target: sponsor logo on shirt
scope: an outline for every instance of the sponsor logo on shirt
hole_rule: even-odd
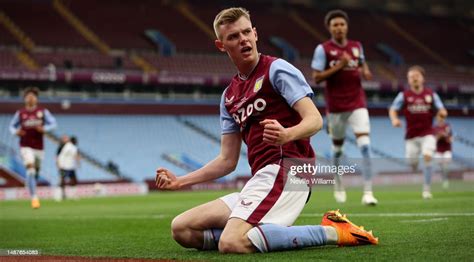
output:
[[[420,113],[428,113],[431,109],[431,105],[429,104],[420,103],[416,103],[414,104],[408,105],[408,107],[407,108],[410,113],[415,113],[413,114]]]
[[[240,108],[236,111],[237,112],[232,114],[232,116],[238,125],[239,123],[242,127],[243,125],[249,116],[250,117],[254,112],[258,113],[263,111],[266,107],[267,103],[263,98],[259,98],[254,101],[253,103],[249,103],[246,107],[240,107],[249,99],[245,98],[234,106],[235,107]]]

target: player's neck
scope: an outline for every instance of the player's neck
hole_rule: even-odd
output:
[[[258,63],[260,58],[260,54],[258,54],[257,59],[248,64],[244,64],[239,67],[238,68],[238,74],[241,79],[246,80],[251,73],[253,72],[256,67]]]
[[[422,93],[423,89],[423,86],[418,86],[420,87],[411,87],[411,89],[414,93],[418,94]]]
[[[337,45],[341,47],[343,47],[347,45],[347,38],[335,39],[337,38],[332,38],[331,40]]]
[[[32,111],[36,109],[37,107],[37,105],[25,105],[25,109],[29,111]]]

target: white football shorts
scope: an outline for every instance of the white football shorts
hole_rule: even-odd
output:
[[[22,159],[25,166],[31,164],[32,164],[37,168],[39,168],[42,160],[43,160],[44,156],[44,151],[42,150],[35,149],[28,147],[20,147],[20,154]]]
[[[291,175],[287,175],[279,165],[275,164],[270,164],[259,170],[246,184],[240,193],[232,193],[220,198],[232,210],[229,218],[239,218],[246,221],[251,224],[255,225],[269,223],[287,226],[291,226],[295,221],[304,207],[310,193],[310,189],[305,180]]]
[[[345,139],[346,129],[348,124],[352,128],[353,132],[357,134],[364,133],[370,133],[370,127],[369,114],[367,108],[360,108],[353,111],[348,112],[336,113],[328,113],[328,119],[329,133],[332,139]]]

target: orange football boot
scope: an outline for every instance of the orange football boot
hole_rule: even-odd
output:
[[[31,206],[33,209],[37,209],[40,208],[40,202],[38,198],[33,198],[31,202]]]
[[[337,232],[338,238],[337,244],[340,246],[351,246],[371,244],[376,245],[378,244],[378,238],[374,237],[372,231],[365,231],[362,226],[358,226],[352,223],[346,216],[341,214],[338,209],[335,211],[329,211],[324,214],[321,224],[323,226],[331,226],[335,228]]]

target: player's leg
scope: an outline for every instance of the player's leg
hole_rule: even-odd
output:
[[[36,194],[36,179],[35,156],[32,148],[26,147],[21,147],[20,152],[24,165],[26,169],[26,186],[28,190],[29,194],[31,198],[31,206],[34,208],[39,208],[40,206],[39,200]]]
[[[422,197],[425,199],[431,199],[432,197],[431,191],[432,169],[432,157],[434,152],[436,148],[436,140],[434,136],[432,135],[427,135],[422,138],[421,143],[421,148],[424,161],[424,166],[423,170],[424,180]]]
[[[418,140],[418,137],[414,137],[416,138],[406,139],[405,144],[405,156],[407,160],[407,161],[412,168],[412,171],[416,173],[418,165],[419,161],[419,156],[421,152],[421,145]]]
[[[293,226],[292,225],[304,207],[309,194],[309,188],[302,178],[295,177],[289,177],[276,165],[269,165],[258,172],[246,185],[241,193],[242,201],[238,202],[231,213],[230,218],[221,236],[219,244],[219,251],[226,253],[249,253],[257,251],[266,252],[297,249],[307,247],[319,246],[328,244],[353,245],[361,244],[352,235],[346,236],[355,230],[363,236],[375,241],[372,235],[358,228],[346,225],[336,225],[336,223],[325,225],[315,225]]]
[[[339,166],[343,153],[343,145],[345,136],[347,121],[350,113],[329,113],[327,119],[328,117],[329,134],[332,140],[333,162],[335,166]],[[344,203],[346,200],[346,194],[342,180],[342,176],[335,174],[334,176],[335,180],[334,191],[334,197],[338,203]]]
[[[78,198],[76,190],[77,180],[76,173],[74,169],[70,171],[69,181],[70,187],[71,196],[73,199],[77,199]]]
[[[230,218],[223,232],[219,242],[219,251],[223,253],[240,253],[267,252],[297,249],[307,247],[311,247],[337,243],[337,232],[335,228],[331,226],[312,225],[298,226],[290,226],[275,224],[262,224],[255,226],[239,218]]]
[[[254,227],[247,222],[239,218],[230,218],[227,223],[223,231],[218,244],[218,248],[220,252],[225,253],[252,253],[256,251],[255,247],[253,245],[247,236],[248,231]]]
[[[375,205],[379,202],[377,200],[373,195],[372,182],[373,178],[373,174],[371,165],[370,152],[370,140],[369,136],[370,132],[370,127],[369,114],[367,108],[360,108],[353,111],[348,119],[348,122],[352,129],[356,137],[357,145],[363,157],[362,173],[364,182],[363,191],[362,203],[368,205]]]
[[[442,178],[442,186],[445,190],[446,189],[449,187],[449,178],[448,173],[449,165],[452,159],[452,155],[451,151],[446,151],[442,153],[441,152],[439,160]]]
[[[228,222],[221,236],[219,243],[219,251],[225,253],[249,253],[259,251],[263,252],[290,249],[296,248],[293,239],[296,237],[306,244],[322,245],[324,237],[320,231],[321,226],[291,227],[303,208],[309,194],[309,188],[303,179],[285,174],[285,170],[278,165],[268,165],[257,172],[247,183],[240,194],[241,199],[233,209]],[[311,241],[307,238],[316,239]],[[311,227],[317,228],[314,231]]]
[[[217,245],[221,233],[226,224],[231,212],[229,205],[235,205],[235,203],[238,199],[238,193],[233,193],[216,200],[206,203],[188,210],[174,218],[171,225],[172,235],[176,242],[177,242],[184,247],[208,250],[217,249]]]
[[[67,173],[66,175],[66,170],[60,169],[60,183],[61,193],[61,197],[63,200],[66,199],[66,194],[65,189],[66,179]]]

